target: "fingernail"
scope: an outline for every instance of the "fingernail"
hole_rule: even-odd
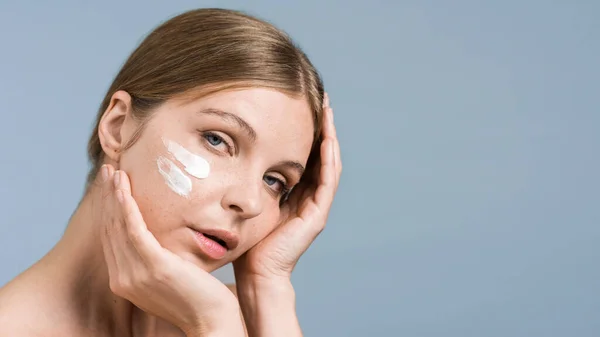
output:
[[[324,95],[324,103],[326,107],[329,107],[330,102],[329,101],[329,96],[326,92]]]
[[[105,182],[106,182],[108,178],[108,169],[105,164],[101,167],[101,171],[102,181]]]
[[[115,187],[118,187],[119,186],[120,178],[120,172],[118,169],[116,172],[115,170],[114,177],[114,183]]]

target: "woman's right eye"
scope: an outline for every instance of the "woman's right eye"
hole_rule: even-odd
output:
[[[205,137],[210,144],[214,146],[217,146],[224,142],[222,138],[216,135],[210,134],[209,134],[205,136]]]
[[[232,153],[232,149],[230,144],[220,136],[214,133],[208,132],[206,132],[202,135],[204,139],[205,139],[209,146],[221,151],[225,150],[224,151]],[[220,148],[225,145],[225,148]]]

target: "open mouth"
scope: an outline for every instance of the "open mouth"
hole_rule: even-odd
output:
[[[204,235],[207,238],[212,240],[214,241],[226,249],[229,249],[226,242],[223,240],[215,236],[203,233],[200,234]]]

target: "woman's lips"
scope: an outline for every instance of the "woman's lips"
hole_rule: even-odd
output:
[[[227,252],[227,248],[222,245],[214,240],[195,230],[193,230],[195,235],[194,235],[197,243],[200,249],[204,254],[210,258],[217,260],[224,258]]]

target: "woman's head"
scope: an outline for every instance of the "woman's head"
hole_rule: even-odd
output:
[[[214,9],[204,9],[184,13],[164,23],[146,37],[125,63],[110,87],[101,105],[95,128],[88,145],[88,152],[92,166],[87,182],[92,181],[103,163],[111,163],[129,174],[132,184],[132,192],[150,229],[164,247],[209,269],[214,269],[239,256],[274,229],[281,217],[279,205],[287,189],[299,181],[320,130],[323,95],[323,85],[316,71],[302,51],[283,33],[267,23],[238,12]],[[223,237],[218,230],[227,231],[238,239],[237,248],[229,250],[222,259],[199,258],[198,246],[191,229]]]

